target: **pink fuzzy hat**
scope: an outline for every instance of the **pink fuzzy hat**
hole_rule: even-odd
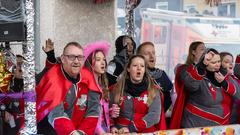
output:
[[[89,43],[84,46],[84,58],[85,56],[84,61],[85,62],[89,55],[97,50],[102,50],[105,56],[107,56],[110,48],[110,46],[109,42],[105,41],[98,41],[90,43]]]

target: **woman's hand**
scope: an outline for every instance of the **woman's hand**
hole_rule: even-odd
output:
[[[110,130],[111,133],[114,134],[118,134],[119,132],[119,131],[116,127],[112,127]]]
[[[9,112],[5,111],[4,120],[6,123],[10,123],[9,122],[11,118],[12,117],[13,117]]]
[[[211,51],[209,52],[206,54],[205,54],[203,63],[206,65],[208,65],[211,60],[215,54],[215,53]]]
[[[113,104],[112,107],[111,109],[110,107],[110,114],[112,118],[116,118],[119,117],[120,111],[120,109],[118,105],[117,104]]]
[[[129,134],[129,129],[126,127],[122,127],[124,128],[119,129],[119,134],[120,134],[124,135]]]
[[[215,78],[219,84],[220,83],[223,82],[225,78],[225,76],[224,76],[219,72],[215,72],[214,74]]]

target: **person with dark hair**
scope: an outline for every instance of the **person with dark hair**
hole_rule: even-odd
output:
[[[141,44],[140,45],[137,49],[137,54],[144,56],[145,60],[146,61],[148,70],[150,74],[155,80],[157,85],[159,85],[162,89],[162,90],[164,97],[164,110],[165,112],[168,110],[172,103],[170,94],[173,88],[173,85],[169,78],[165,72],[165,71],[155,67],[156,63],[156,58],[154,44],[151,42],[145,42]]]
[[[205,50],[205,45],[203,42],[199,41],[194,41],[196,42],[192,42],[189,47],[187,59],[185,63],[186,64],[180,64],[176,66],[175,71],[176,73],[174,82],[175,88],[177,94],[177,98],[173,107],[171,119],[169,127],[171,129],[175,129],[180,128],[181,120],[178,119],[182,117],[182,111],[178,111],[184,109],[186,95],[184,90],[185,88],[182,78],[182,73],[187,72],[187,67],[191,65],[195,65],[199,62],[200,58],[204,52]]]
[[[233,73],[233,69],[234,63],[233,65],[234,58],[232,54],[228,52],[221,52],[220,54],[221,60],[221,62],[222,68],[226,69],[227,74],[229,74],[230,79],[231,79],[235,82],[237,87],[235,88],[239,89],[240,87],[240,81]],[[233,99],[232,110],[230,120],[230,124],[235,124],[240,123],[240,112],[239,108],[240,108],[239,100]]]
[[[221,64],[222,68],[224,68],[226,70],[227,74],[232,75],[233,75],[233,68],[234,64],[233,63],[233,59],[234,59],[232,54],[228,52],[221,52],[220,55],[221,60]]]
[[[238,79],[240,79],[240,54],[238,55],[237,56],[235,61],[234,74]]]
[[[235,60],[234,73],[234,75],[236,76],[239,86],[240,84],[240,54],[238,54]],[[234,108],[235,106],[236,118],[235,120],[237,121],[233,121],[234,125],[235,123],[240,124],[240,102],[238,99],[237,101],[235,100],[233,107]]]
[[[84,76],[87,76],[93,80],[95,80],[93,75],[87,70],[80,73],[82,67],[84,62],[84,56],[82,47],[79,43],[75,42],[69,42],[64,48],[63,53],[61,56],[61,63],[52,65],[43,75],[36,87],[37,98],[36,102],[37,106],[37,121],[39,122],[47,117],[48,121],[55,130],[57,134],[62,135],[70,134],[72,135],[89,134],[94,134],[100,112],[100,103],[99,105],[100,100],[101,90],[96,86],[96,82],[92,81],[84,80]]]
[[[22,73],[23,75],[22,69],[22,65],[25,59],[23,56],[18,54],[17,56],[16,54],[16,66],[14,66],[13,71],[14,77],[13,82],[12,89],[14,92],[18,92],[23,91],[23,78]]]
[[[116,83],[118,77],[122,72],[123,71],[125,66],[128,61],[128,58],[132,55],[133,55],[136,48],[136,44],[132,37],[130,37],[126,35],[122,35],[117,38],[115,42],[116,53],[113,59],[113,60],[110,61],[107,68],[107,75],[109,82],[109,86],[110,86]]]
[[[196,65],[192,65],[188,66],[186,72],[181,72],[180,76],[183,81],[185,87],[184,92],[185,90],[186,97],[182,116],[177,120],[181,120],[181,127],[184,128],[200,127],[207,126],[211,126],[224,125],[229,124],[231,111],[232,98],[240,99],[240,93],[235,84],[224,69],[221,68],[221,61],[219,53],[214,49],[210,48],[202,55],[199,61]],[[182,110],[178,110],[179,113]]]
[[[153,80],[150,76],[147,70],[146,63],[142,55],[134,55],[130,58],[122,75],[116,84],[111,91],[112,95],[111,100],[112,106],[115,105],[120,107],[120,114],[113,119],[113,124],[111,130],[112,134],[113,133],[125,134],[130,132],[145,133],[154,132],[154,131],[166,129],[166,125],[165,120],[164,111],[162,107],[161,94],[161,88],[157,86]]]

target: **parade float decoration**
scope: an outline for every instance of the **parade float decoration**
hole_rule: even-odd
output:
[[[0,50],[0,92],[3,93],[7,93],[10,89],[10,84],[13,77],[13,74],[9,71],[8,71],[6,66],[5,57],[3,51]]]
[[[0,30],[5,32],[1,35],[0,40],[3,43],[1,44],[0,61],[0,103],[2,107],[4,104],[3,100],[7,99],[15,103],[17,101],[24,101],[24,113],[17,117],[23,118],[23,123],[19,132],[20,135],[28,135],[37,134],[36,111],[36,106],[35,97],[36,99],[35,90],[35,74],[34,41],[34,16],[35,12],[34,7],[34,0],[25,0],[15,1],[10,0],[1,2],[1,11],[2,9],[1,16],[0,21],[1,23],[1,28],[3,28],[2,26],[8,26],[9,30],[2,29]],[[11,42],[18,42],[22,44],[22,48],[23,56],[25,60],[22,66],[24,89],[23,91],[17,92],[12,91],[10,86],[14,76],[12,72],[12,68],[14,65],[13,54],[12,56],[10,48]],[[24,31],[20,31],[24,34],[20,39],[18,38],[13,38],[16,36],[7,36],[12,33],[11,29],[15,26],[20,26],[14,24],[24,24]],[[1,112],[6,111],[1,108]],[[14,30],[20,30],[18,29],[13,29]]]
[[[26,135],[37,134],[36,110],[36,106],[35,99],[36,98],[35,91],[35,78],[34,45],[34,16],[35,12],[34,7],[34,0],[23,0],[25,4],[26,21],[26,31],[27,35],[22,47],[23,51],[23,55],[26,60],[23,65],[24,92],[15,93],[9,93],[10,88],[10,83],[13,76],[8,67],[6,63],[4,63],[5,58],[4,57],[4,53],[0,52],[0,91],[1,91],[0,95],[0,99],[8,97],[14,99],[24,99],[25,104],[24,113],[24,125],[20,132],[21,135]],[[227,135],[225,134],[230,134],[234,133],[240,134],[240,129],[238,124],[234,126],[228,126],[210,127],[190,129],[185,129],[160,131],[148,134],[152,134],[166,135],[170,134],[183,135],[188,134],[190,135],[191,133],[196,135],[199,134],[212,134],[217,133]],[[140,2],[142,0],[126,0],[126,31],[128,36],[134,37],[134,17],[133,11]],[[95,2],[100,3],[105,0],[96,0]],[[208,0],[209,2],[215,0]],[[216,0],[214,1],[220,1]]]

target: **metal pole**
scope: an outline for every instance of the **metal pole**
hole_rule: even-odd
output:
[[[126,0],[125,5],[125,10],[126,14],[125,19],[126,19],[125,22],[125,30],[127,35],[133,38],[134,38],[134,12],[133,3],[132,5],[131,0]]]
[[[34,0],[25,0],[26,14],[27,37],[27,41],[24,43],[23,44],[23,55],[26,59],[26,62],[24,62],[23,67],[24,90],[24,92],[35,92],[35,72],[34,44],[34,12],[35,14],[34,7]],[[36,112],[36,109],[35,96],[30,99],[25,100],[25,106],[24,110],[25,118],[25,123],[24,127],[20,132],[21,135],[28,135],[37,134]]]

